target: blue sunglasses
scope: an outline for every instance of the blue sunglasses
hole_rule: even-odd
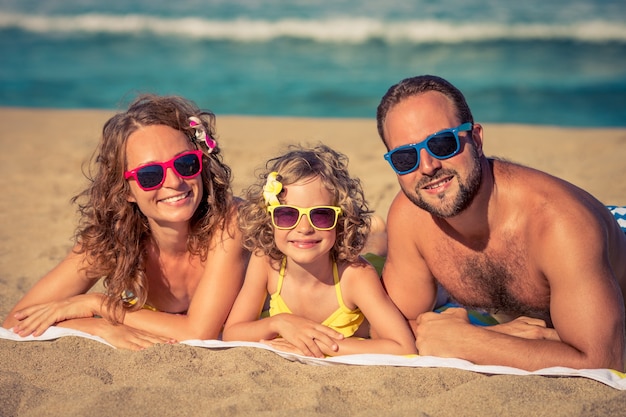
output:
[[[460,149],[460,141],[458,136],[458,132],[471,131],[473,127],[472,122],[467,122],[455,128],[446,129],[433,134],[427,137],[424,141],[414,144],[404,145],[387,152],[384,156],[396,173],[402,175],[412,172],[418,168],[420,161],[420,153],[421,149],[426,149],[431,156],[440,160],[446,159],[451,157],[458,153]]]

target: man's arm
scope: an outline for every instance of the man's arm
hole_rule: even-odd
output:
[[[415,221],[415,213],[416,207],[400,192],[393,201],[388,214],[388,253],[383,272],[383,284],[390,297],[406,318],[412,321],[421,313],[432,310],[436,299],[437,291],[436,283],[420,252],[416,243],[416,237],[420,230]]]
[[[608,234],[607,225],[591,211],[581,206],[572,208],[574,212],[545,228],[545,236],[541,236],[543,249],[540,253],[539,244],[533,256],[537,257],[551,288],[550,311],[553,324],[562,342],[574,350],[562,361],[571,361],[572,366],[564,362],[564,366],[576,368],[609,368],[623,370],[624,336],[624,303],[619,286],[609,259]]]
[[[551,318],[560,341],[553,338],[530,339],[492,331],[468,324],[466,312],[456,309],[447,311],[439,315],[428,313],[419,317],[416,324],[417,344],[419,354],[463,358],[478,364],[496,364],[532,370],[555,366],[562,366],[579,369],[590,368],[608,368],[623,370],[624,334],[624,306],[620,291],[609,262],[606,226],[582,205],[570,208],[570,214],[544,215],[552,221],[536,226],[541,232],[534,231],[535,238],[531,239],[529,256],[536,271],[544,276],[550,288],[550,306]]]

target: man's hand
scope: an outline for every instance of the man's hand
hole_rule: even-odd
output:
[[[527,339],[544,339],[548,340],[561,341],[555,329],[547,328],[546,324],[544,320],[522,316],[509,322],[493,326],[484,327],[487,329],[500,333]]]
[[[430,312],[424,313],[418,316],[413,325],[413,330],[416,337],[416,346],[420,355],[427,356],[450,357],[457,357],[453,349],[460,343],[464,342],[458,338],[464,326],[472,326],[469,320],[468,315],[466,310],[462,308],[450,308],[440,313]]]

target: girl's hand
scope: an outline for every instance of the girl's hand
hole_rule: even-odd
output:
[[[284,352],[296,354],[301,355],[305,355],[301,350],[297,348],[291,343],[287,341],[281,337],[276,338],[268,340],[260,340],[260,342],[271,347]]]
[[[45,332],[49,327],[63,321],[72,319],[93,317],[98,307],[102,301],[102,294],[84,294],[71,297],[67,299],[41,304],[34,305],[15,312],[14,317],[20,322],[13,327],[13,331],[17,334],[23,337],[31,335],[35,336],[39,336]]]
[[[344,339],[342,334],[328,327],[307,319],[291,314],[279,314],[271,318],[277,322],[277,332],[284,340],[288,342],[303,355],[323,358],[325,355],[323,351],[332,352],[336,352],[339,348],[337,341]]]
[[[268,340],[260,340],[260,342],[278,350],[289,353],[292,353],[305,356],[312,356],[306,354],[299,349],[291,343],[281,337],[276,338]],[[320,343],[318,346],[326,355],[331,356],[335,351],[330,350],[330,348]]]

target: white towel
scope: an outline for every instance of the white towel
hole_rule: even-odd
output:
[[[212,349],[218,349],[242,347],[251,347],[269,350],[286,359],[297,362],[314,365],[357,365],[364,366],[368,365],[404,367],[453,368],[486,374],[531,375],[571,377],[585,377],[605,384],[619,390],[626,390],[626,373],[608,369],[575,369],[563,367],[552,367],[530,372],[512,367],[488,365],[477,365],[465,360],[452,358],[443,358],[413,355],[405,356],[386,354],[361,354],[332,357],[321,359],[280,351],[262,343],[250,342],[228,342],[217,340],[188,340],[181,343],[191,346]],[[0,327],[0,339],[5,339],[22,342],[51,340],[67,336],[76,336],[91,339],[112,346],[102,338],[72,329],[63,328],[52,326],[43,335],[36,337],[30,336],[23,338],[9,330]]]

